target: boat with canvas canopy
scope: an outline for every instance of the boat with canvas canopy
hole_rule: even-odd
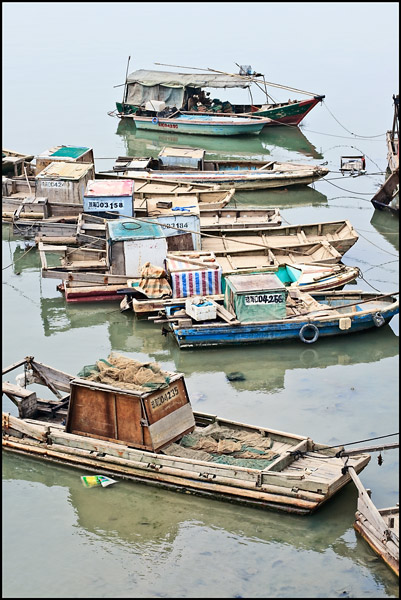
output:
[[[123,101],[116,103],[117,113],[120,118],[136,119],[136,115],[145,111],[152,117],[157,116],[161,111],[176,110],[206,111],[211,114],[219,110],[226,114],[237,114],[256,115],[269,118],[265,125],[277,125],[298,126],[303,119],[325,96],[266,81],[264,75],[254,72],[249,65],[241,66],[238,74],[226,73],[212,69],[197,69],[201,73],[187,73],[140,69],[127,75],[124,87]],[[215,98],[209,100],[210,93],[205,93],[204,88],[219,89],[240,88],[249,90],[250,99],[248,104],[235,104]],[[289,100],[285,102],[275,102],[267,92],[267,86],[279,88],[308,96],[306,100]],[[251,87],[262,91],[265,97],[265,102],[261,104],[254,104]],[[128,73],[129,60],[126,68]]]

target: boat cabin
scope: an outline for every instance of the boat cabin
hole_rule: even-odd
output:
[[[240,323],[270,321],[276,319],[284,319],[286,316],[286,302],[288,291],[277,275],[273,273],[258,273],[252,274],[231,275],[225,278],[224,308],[235,315]]]
[[[94,164],[94,156],[93,149],[88,147],[84,147],[60,145],[47,150],[35,157],[36,165],[35,175],[37,175],[47,166],[53,162],[60,162],[87,163]]]
[[[63,205],[68,204],[83,205],[83,199],[88,181],[94,179],[94,165],[91,163],[80,163],[59,161],[57,162],[52,162],[45,167],[40,172],[35,178],[36,184],[36,196],[47,197],[49,203]]]
[[[100,179],[88,181],[83,199],[83,209],[85,213],[90,213],[108,219],[113,218],[113,216],[134,217],[134,181],[121,179],[116,180]]]
[[[108,252],[108,264],[111,274],[118,275],[126,275],[130,277],[140,277],[143,265],[148,262],[155,266],[164,268],[164,262],[166,258],[168,250],[167,241],[161,226],[155,222],[145,221],[138,219],[115,219],[106,221],[106,237]]]
[[[66,428],[66,432],[125,444],[155,452],[167,444],[172,443],[184,435],[193,431],[195,424],[194,417],[182,373],[166,377],[165,384],[148,391],[120,388],[118,382],[113,386],[78,378],[71,381],[71,391]]]

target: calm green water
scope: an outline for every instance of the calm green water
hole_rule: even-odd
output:
[[[174,11],[160,13],[159,47],[148,50],[158,21],[149,3],[141,9],[141,27],[132,27],[139,4],[125,4],[123,13],[100,2],[95,11],[90,3],[59,3],[49,12],[45,3],[24,4],[22,12],[8,4],[6,29],[4,147],[38,154],[57,144],[93,146],[97,171],[111,168],[115,157],[126,155],[155,156],[164,145],[202,147],[215,156],[253,157],[316,164],[327,163],[332,173],[312,186],[236,195],[234,201],[239,206],[279,207],[284,225],[348,219],[359,234],[359,240],[344,256],[343,263],[360,267],[363,277],[351,289],[396,292],[399,286],[399,223],[390,215],[375,212],[369,200],[384,180],[387,151],[383,135],[393,124],[392,94],[397,90],[387,30],[395,20],[388,3],[347,6],[348,20],[339,8],[345,3],[307,4],[307,21],[300,12],[306,36],[317,45],[301,49],[295,24],[282,49],[282,31],[276,24],[287,18],[284,10],[273,20],[271,11],[282,11],[267,4],[248,38],[249,61],[273,80],[327,94],[327,105],[317,107],[307,116],[301,129],[270,128],[258,136],[230,139],[138,132],[131,126],[107,115],[123,90],[112,88],[124,78],[126,55],[134,51],[124,40],[142,45],[129,70],[154,67],[155,60],[229,69],[233,59],[226,57],[231,41],[221,48],[221,59],[205,47],[202,60],[191,44],[214,26],[195,3],[192,10],[206,29],[182,28],[174,40],[169,33]],[[12,598],[240,598],[398,598],[398,580],[352,528],[358,493],[351,484],[310,518],[276,514],[121,481],[107,488],[84,489],[79,477],[87,472],[48,464],[6,453],[3,458],[3,597]],[[316,441],[332,445],[358,441],[399,431],[399,316],[387,326],[367,333],[321,340],[310,346],[300,342],[198,351],[180,351],[171,336],[162,337],[161,326],[119,311],[118,303],[66,304],[53,279],[41,279],[39,256],[31,241],[13,234],[5,223],[2,228],[3,302],[3,368],[28,355],[72,374],[114,351],[142,361],[157,361],[165,369],[184,372],[193,409],[236,420],[309,436]],[[383,464],[379,467],[376,453],[360,477],[378,508],[398,503],[398,450],[383,451]],[[339,174],[340,156],[366,154],[368,176],[349,178]],[[243,29],[222,3],[213,3],[225,20],[215,36],[228,31],[237,46],[228,53],[238,55],[237,40],[246,40]],[[3,410],[16,414],[16,407],[3,397]],[[362,52],[363,60],[346,68],[346,61]],[[281,65],[267,57],[281,50]],[[240,371],[242,381],[229,381],[229,374]],[[330,40],[326,17],[330,17],[334,40]],[[348,131],[332,118],[328,106]],[[301,75],[302,60],[310,66]],[[386,31],[386,41],[380,40],[379,31]],[[284,100],[298,95],[284,92]],[[366,137],[351,137],[350,130]]]

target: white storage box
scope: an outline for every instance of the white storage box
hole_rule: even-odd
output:
[[[149,111],[154,111],[158,112],[163,110],[167,107],[164,101],[152,100],[150,100],[145,103],[145,109]]]
[[[186,299],[185,306],[185,310],[188,315],[192,318],[197,321],[201,321],[210,320],[216,319],[216,307],[213,302],[201,297],[195,297]]]

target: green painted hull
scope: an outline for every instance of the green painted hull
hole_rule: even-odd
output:
[[[282,124],[291,125],[298,125],[310,110],[320,101],[325,97],[323,96],[316,96],[318,97],[303,101],[298,101],[264,110],[260,110],[252,113],[254,115],[262,117],[266,117],[272,120],[271,125],[278,125]]]

